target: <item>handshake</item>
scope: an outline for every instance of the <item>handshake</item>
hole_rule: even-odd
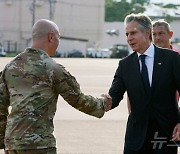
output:
[[[112,99],[110,95],[106,94],[103,94],[100,96],[104,98],[104,108],[106,112],[110,110],[111,110],[112,106]]]

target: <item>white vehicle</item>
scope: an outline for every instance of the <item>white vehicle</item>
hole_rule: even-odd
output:
[[[96,57],[103,58],[110,58],[110,57],[112,53],[112,51],[106,48],[105,49],[101,49],[97,52],[99,52],[99,56]]]
[[[86,54],[87,52],[87,57],[93,58],[97,57],[97,50],[96,50],[93,48],[89,48],[85,51],[87,51]]]
[[[87,51],[87,57],[96,58],[110,58],[110,57],[112,53],[112,51],[108,49],[102,49],[96,50],[93,48],[88,48]]]
[[[0,47],[0,57],[5,57],[6,55],[6,53],[3,47]]]

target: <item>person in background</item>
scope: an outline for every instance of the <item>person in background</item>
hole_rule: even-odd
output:
[[[173,31],[171,29],[170,24],[163,19],[158,19],[160,20],[153,21],[153,32],[152,30],[153,36],[153,40],[154,44],[158,46],[163,48],[167,48],[179,53],[180,53],[180,49],[175,48],[171,43],[171,39],[173,35]],[[177,91],[177,100],[179,101],[180,99],[179,98],[180,96]],[[180,105],[180,102],[179,103]]]
[[[152,30],[153,38],[153,43],[158,46],[164,48],[172,49],[173,50],[180,53],[180,49],[178,49],[172,46],[171,41],[171,39],[173,35],[173,31],[171,29],[170,24],[163,19],[158,19],[160,20],[153,21],[153,32]]]
[[[177,147],[175,143],[180,140],[180,115],[177,104],[176,91],[180,92],[180,54],[166,48],[160,48],[152,43],[152,22],[150,18],[144,14],[131,14],[126,17],[124,22],[127,39],[128,44],[134,52],[125,58],[119,61],[119,64],[114,76],[111,86],[109,90],[109,94],[112,98],[112,109],[117,107],[122,99],[125,92],[127,92],[130,101],[131,109],[128,119],[126,130],[124,148],[124,154],[177,154]]]
[[[104,115],[104,113],[110,109],[112,102],[109,96],[104,94],[102,98],[95,98],[89,95],[85,95],[80,89],[80,86],[72,75],[61,65],[55,62],[50,56],[54,56],[55,53],[60,41],[60,34],[58,26],[52,21],[44,19],[39,19],[34,25],[32,29],[32,47],[26,48],[25,51],[16,56],[12,61],[5,66],[0,76],[0,147],[1,149],[5,148],[5,154],[56,154],[56,141],[52,131],[54,131],[53,120],[56,110],[57,100],[59,94],[73,107],[80,111],[92,116],[100,118]],[[11,111],[8,113],[8,107],[11,106]]]

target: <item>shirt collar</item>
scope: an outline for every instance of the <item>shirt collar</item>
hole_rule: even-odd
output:
[[[143,54],[148,56],[149,57],[154,58],[154,45],[151,43],[149,47]],[[143,55],[137,52],[138,57],[141,55]]]

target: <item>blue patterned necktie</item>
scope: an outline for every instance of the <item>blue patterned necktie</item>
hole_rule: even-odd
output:
[[[146,55],[140,55],[139,57],[141,61],[142,67],[141,71],[141,75],[143,80],[144,87],[148,95],[150,92],[150,84],[149,80],[147,67],[145,63],[145,61]]]

